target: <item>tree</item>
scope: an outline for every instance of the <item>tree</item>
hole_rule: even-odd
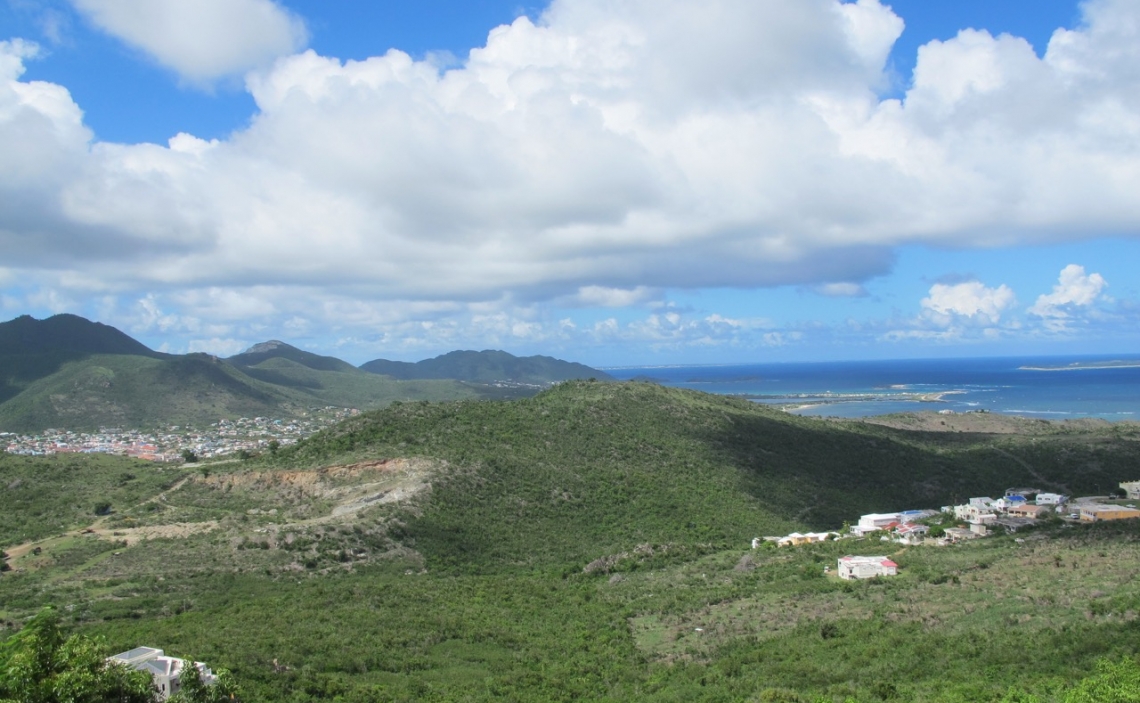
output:
[[[200,670],[194,665],[193,660],[188,658],[180,676],[180,689],[178,693],[168,699],[168,703],[226,703],[240,699],[239,690],[230,673],[224,669],[220,669],[216,672],[217,682],[213,685],[207,685],[202,679]]]
[[[1126,658],[1118,662],[1110,660],[1098,661],[1096,673],[1084,679],[1073,689],[1067,693],[1064,699],[1064,703],[1140,703],[1140,667],[1135,660]]]
[[[187,463],[193,463],[198,461],[198,456],[194,452],[189,449],[183,449],[181,453],[183,460]]]
[[[132,670],[125,666],[108,662],[106,648],[102,640],[76,635],[65,638],[57,612],[46,607],[24,626],[21,631],[0,646],[0,703],[155,703],[158,699],[151,677],[145,673]]]
[[[276,454],[280,446],[279,440],[274,439],[270,440],[267,446],[269,450],[272,455],[276,455]]]

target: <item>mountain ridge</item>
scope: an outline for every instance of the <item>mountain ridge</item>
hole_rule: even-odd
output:
[[[84,430],[126,425],[142,428],[173,424],[194,425],[245,416],[295,417],[307,408],[328,406],[373,409],[395,401],[415,400],[498,399],[526,396],[565,378],[604,376],[591,368],[546,357],[519,358],[504,352],[455,352],[393,374],[376,374],[337,358],[312,353],[275,339],[255,344],[228,359],[202,353],[180,355],[157,352],[114,327],[67,313],[40,320],[24,315],[0,324],[0,431],[37,432],[48,428]]]
[[[401,362],[378,359],[362,364],[359,368],[369,372],[403,380],[448,378],[477,383],[492,383],[498,381],[540,385],[572,380],[583,380],[591,378],[610,381],[615,379],[604,372],[576,362],[570,362],[543,355],[520,357],[501,350],[456,350],[439,356],[417,362]]]

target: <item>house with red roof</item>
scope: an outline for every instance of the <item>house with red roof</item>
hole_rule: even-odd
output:
[[[874,578],[880,576],[897,576],[898,565],[885,556],[848,556],[838,558],[838,574],[840,578],[845,580]]]

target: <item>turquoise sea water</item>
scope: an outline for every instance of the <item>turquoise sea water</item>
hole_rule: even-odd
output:
[[[809,415],[856,417],[922,410],[985,411],[1046,419],[1101,418],[1112,421],[1140,420],[1140,355],[1086,357],[1023,357],[798,363],[609,368],[604,370],[623,381],[641,377],[666,385],[720,394],[742,395],[756,401],[798,407],[793,412]]]

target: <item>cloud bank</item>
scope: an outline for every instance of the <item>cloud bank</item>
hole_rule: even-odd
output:
[[[247,128],[215,142],[179,133],[164,146],[96,141],[65,86],[20,80],[34,49],[21,41],[0,42],[0,247],[10,270],[50,274],[79,295],[114,295],[140,290],[204,301],[214,289],[240,289],[281,311],[319,289],[338,299],[455,310],[504,301],[519,308],[556,299],[591,308],[645,303],[662,290],[799,285],[830,295],[861,296],[864,282],[889,271],[898,246],[984,247],[1057,242],[1140,230],[1140,6],[1133,0],[1091,0],[1079,28],[1057,30],[1042,58],[1022,39],[971,30],[921,47],[910,87],[901,98],[882,98],[890,84],[884,64],[904,22],[878,0],[720,0],[699,4],[660,0],[556,0],[535,22],[524,17],[497,29],[456,68],[445,71],[395,50],[363,61],[343,61],[309,51],[285,56],[245,77],[258,110]],[[175,1],[72,0],[91,21],[194,82],[243,71],[301,45],[304,26],[269,0],[197,2],[193,18]],[[930,291],[930,314],[996,322],[1014,300],[1010,291],[973,284]],[[1062,288],[1032,308],[1046,318],[1079,301],[1062,275]]]

